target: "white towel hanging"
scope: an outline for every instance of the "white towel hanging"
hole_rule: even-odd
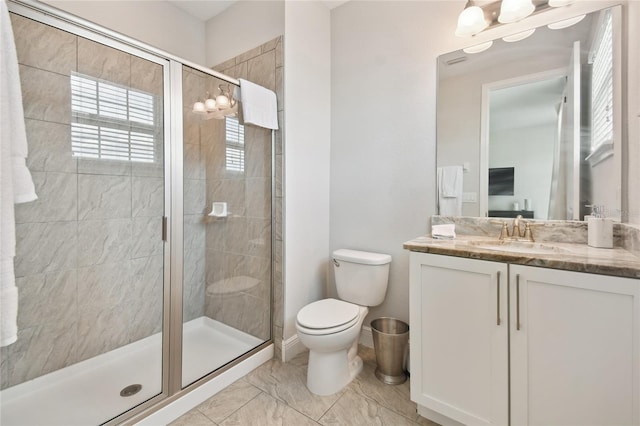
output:
[[[277,99],[276,95],[273,91],[244,79],[240,79],[240,88],[234,91],[234,97],[242,102],[242,115],[244,123],[253,124],[262,127],[275,130],[278,130],[277,103]]]
[[[31,175],[24,162],[28,151],[24,118],[18,62],[9,13],[5,0],[0,0],[0,82],[0,346],[5,346],[17,341],[17,326],[18,292],[15,286],[15,280],[13,260],[16,248],[14,203],[22,203],[37,199]]]

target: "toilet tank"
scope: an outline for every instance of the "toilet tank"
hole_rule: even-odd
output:
[[[340,249],[333,252],[333,260],[337,292],[339,299],[363,306],[376,306],[382,303],[385,297],[388,283],[389,266],[392,259],[390,255],[345,249]]]

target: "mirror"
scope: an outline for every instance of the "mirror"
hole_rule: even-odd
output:
[[[480,53],[470,54],[461,50],[440,56],[438,60],[437,150],[439,214],[473,216],[514,217],[518,214],[531,218],[547,220],[580,220],[592,210],[585,205],[603,205],[607,216],[620,219],[621,203],[621,162],[620,89],[620,6],[588,14],[578,22],[566,28],[552,29],[553,25],[539,27],[528,37],[519,41],[494,40],[491,47]]]

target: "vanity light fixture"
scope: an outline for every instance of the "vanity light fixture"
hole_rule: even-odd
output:
[[[204,115],[206,119],[214,118],[217,119],[224,119],[225,117],[237,115],[237,101],[231,96],[228,84],[225,91],[222,84],[219,87],[219,94],[214,97],[216,98],[210,97],[208,93],[205,102],[198,101],[194,103],[192,112],[196,114]]]
[[[552,8],[570,6],[574,0],[500,0],[478,5],[478,1],[468,0],[463,11],[459,14],[457,26],[455,32],[456,36],[464,37],[473,36],[488,28],[500,25],[519,21],[529,16]]]
[[[535,31],[535,29],[536,28],[524,31],[512,35],[506,36],[502,38],[505,42],[515,42],[523,40],[528,37],[532,35]]]

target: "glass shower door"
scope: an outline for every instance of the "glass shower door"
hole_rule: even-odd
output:
[[[259,346],[270,338],[271,276],[271,132],[265,129],[243,125],[237,115],[238,106],[232,98],[235,85],[183,65],[184,183],[184,240],[182,385],[186,386]],[[208,99],[215,99],[218,106],[214,109],[211,101],[204,103]],[[203,103],[194,107],[195,102]]]
[[[2,424],[99,424],[109,420],[163,392],[162,382],[164,266],[169,258],[162,235],[162,221],[165,214],[164,115],[163,101],[166,60],[139,57],[136,52],[120,50],[12,13],[12,21],[18,54],[29,154],[26,164],[32,173],[38,200],[16,206],[17,252],[14,263],[19,297],[17,342],[1,349],[2,369]]]

